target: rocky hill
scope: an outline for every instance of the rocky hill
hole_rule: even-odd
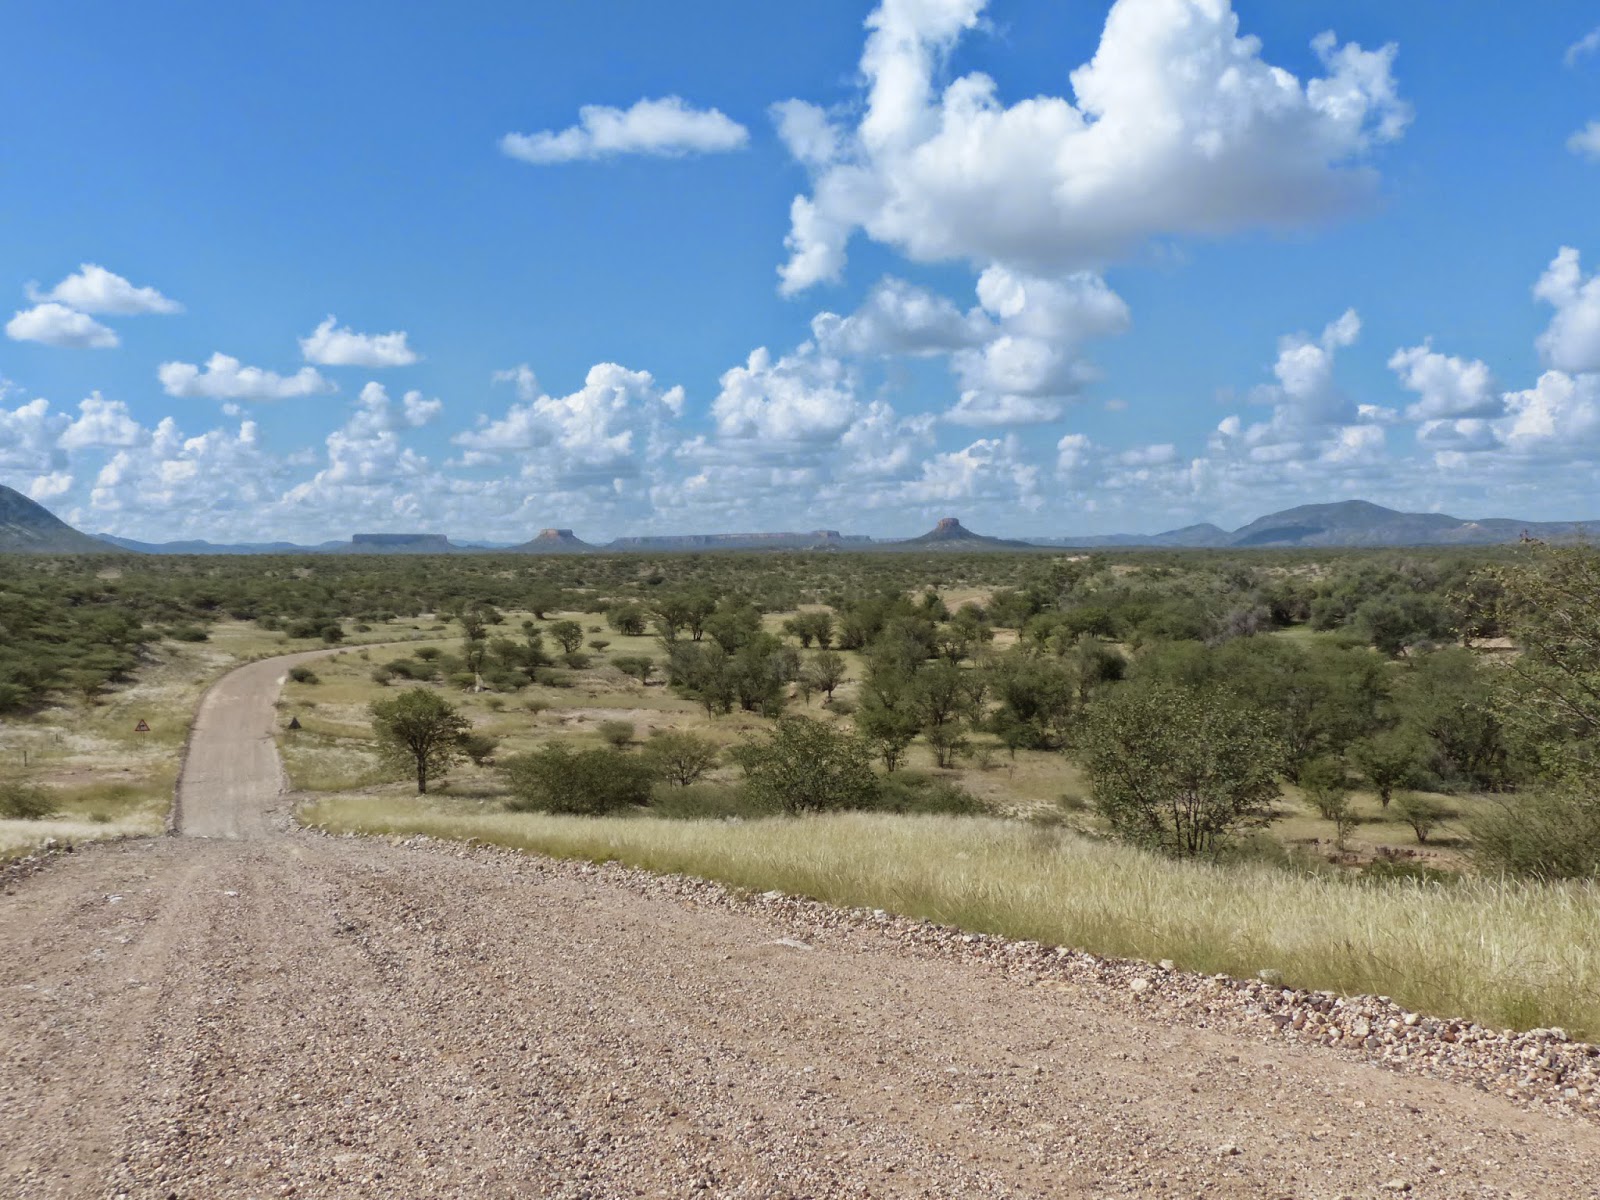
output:
[[[946,550],[982,549],[1025,549],[1034,547],[1036,543],[1000,538],[979,534],[969,530],[955,517],[947,517],[939,520],[933,529],[914,538],[892,543],[879,543],[886,548],[901,549],[928,548]]]
[[[121,552],[118,548],[85,534],[62,521],[42,506],[10,487],[0,484],[0,553],[83,554],[112,554]]]
[[[593,552],[596,547],[578,538],[571,529],[546,528],[531,540],[511,548],[512,553],[556,554]]]

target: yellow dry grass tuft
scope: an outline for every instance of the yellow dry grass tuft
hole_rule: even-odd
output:
[[[691,874],[754,890],[776,889],[842,905],[875,907],[970,929],[1145,960],[1171,958],[1187,969],[1243,975],[1274,968],[1290,986],[1389,996],[1419,1011],[1520,1028],[1559,1025],[1580,1036],[1600,1035],[1600,885],[1545,886],[1476,880],[1447,886],[1406,881],[1359,883],[1262,867],[1173,862],[1118,845],[993,819],[842,815],[740,822],[680,822],[643,818],[583,819],[488,811],[480,806],[367,797],[326,799],[302,810],[307,823],[330,830],[466,838],[562,857],[614,861],[658,872]]]

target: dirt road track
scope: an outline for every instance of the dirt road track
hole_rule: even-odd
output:
[[[11,885],[0,903],[0,1197],[433,1197],[833,1196],[1600,1197],[1600,1132],[1591,1124],[1531,1113],[1472,1089],[1392,1074],[1316,1051],[1242,1042],[1202,1028],[1165,1026],[1091,997],[1024,986],[984,972],[847,939],[805,950],[774,944],[787,931],[757,917],[585,879],[530,859],[291,833],[275,793],[279,767],[264,735],[282,663],[247,666],[214,694],[195,738],[186,786],[184,829],[215,834],[101,846]]]

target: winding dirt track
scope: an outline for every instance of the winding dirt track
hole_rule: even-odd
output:
[[[807,950],[774,944],[786,932],[757,915],[714,909],[548,869],[537,860],[293,832],[280,793],[270,707],[287,662],[245,666],[212,691],[198,720],[181,794],[181,836],[95,848],[10,885],[0,905],[0,1197],[525,1197],[744,1196],[1590,1197],[1600,1195],[1600,1134],[1593,1125],[1526,1112],[1480,1091],[1380,1071],[1325,1052],[1242,1042],[1197,1026],[1171,1027],[1073,991],[1032,988],[974,969],[848,939]]]

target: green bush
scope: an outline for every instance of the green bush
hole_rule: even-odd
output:
[[[467,733],[458,738],[458,744],[462,752],[476,765],[481,767],[491,763],[498,744],[497,740],[487,735],[476,733]]]
[[[1091,707],[1082,739],[1081,761],[1093,789],[1096,806],[1117,838],[1179,857],[1214,854],[1241,831],[1266,824],[1274,814],[1271,802],[1280,794],[1277,773],[1284,756],[1282,745],[1272,733],[1268,714],[1222,688],[1186,688],[1160,683],[1125,685]]]
[[[1411,792],[1403,792],[1396,797],[1393,804],[1395,818],[1412,828],[1420,845],[1426,843],[1428,836],[1439,823],[1455,815],[1454,811],[1431,797]]]
[[[168,634],[175,641],[193,643],[207,642],[209,635],[206,630],[196,625],[187,624],[173,627]]]
[[[986,807],[975,796],[955,782],[918,771],[901,770],[878,780],[878,796],[874,807],[885,811],[907,814],[981,815],[987,813]]]
[[[510,811],[531,811],[585,815],[602,815],[650,802],[654,774],[642,759],[609,749],[574,750],[562,743],[552,743],[538,750],[506,761],[502,767],[512,798],[506,802]]]
[[[0,780],[0,816],[7,819],[38,820],[47,817],[55,811],[55,806],[43,790],[33,785],[17,780]]]
[[[636,728],[634,722],[623,720],[607,720],[599,723],[597,729],[601,739],[614,748],[621,750],[630,745],[634,738]]]
[[[1554,791],[1503,798],[1469,824],[1474,858],[1482,871],[1546,880],[1600,878],[1600,798],[1578,791]]]
[[[643,684],[648,683],[649,678],[655,669],[655,662],[647,656],[619,656],[612,659],[612,665],[625,674],[638,679]]]
[[[295,666],[289,670],[288,677],[292,682],[303,684],[316,684],[320,682],[319,677],[307,666]]]
[[[740,744],[733,754],[746,773],[745,787],[756,804],[791,813],[872,808],[878,799],[878,781],[870,766],[869,751],[860,739],[822,722],[802,717],[781,718],[768,737]]]
[[[651,735],[644,748],[644,757],[664,781],[682,787],[687,787],[697,782],[718,764],[720,751],[716,743],[690,732],[675,730],[657,730]]]

